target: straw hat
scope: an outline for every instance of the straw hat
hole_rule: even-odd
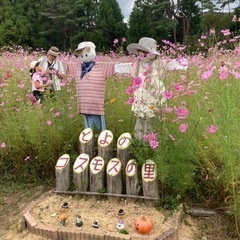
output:
[[[47,55],[51,55],[57,57],[58,56],[60,52],[58,48],[54,46],[50,46],[52,47],[48,50]]]
[[[33,69],[35,67],[38,62],[39,64],[39,61],[32,61],[30,64],[30,69]]]
[[[77,52],[87,47],[89,47],[94,50],[95,50],[96,47],[94,43],[89,41],[87,41],[79,43],[77,49],[74,51]]]
[[[144,37],[140,39],[138,43],[132,43],[127,46],[127,50],[131,53],[136,54],[138,54],[138,50],[144,51],[149,53],[159,55],[159,53],[157,51],[157,44],[156,40],[146,37]]]

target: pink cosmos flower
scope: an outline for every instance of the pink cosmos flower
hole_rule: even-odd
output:
[[[169,99],[173,98],[173,92],[171,91],[166,91],[162,93],[162,94],[165,99]]]
[[[154,149],[158,148],[159,144],[159,142],[155,140],[153,140],[149,142],[151,148]]]
[[[207,81],[213,74],[213,70],[211,69],[212,70],[208,70],[202,73],[202,77],[201,75],[203,81]]]
[[[1,144],[1,148],[3,149],[7,147],[5,146],[7,146],[5,142],[3,142]]]
[[[207,132],[213,134],[214,134],[218,131],[218,127],[215,125],[211,125],[207,128]]]
[[[180,132],[185,133],[187,131],[188,125],[187,123],[184,123],[180,124],[179,128]]]
[[[215,29],[210,29],[209,32],[210,35],[215,35],[216,32]]]
[[[165,110],[166,113],[171,113],[173,110],[173,108],[167,107]]]
[[[130,97],[127,102],[128,105],[132,105],[134,103],[135,99],[132,97]]]
[[[132,95],[134,93],[135,89],[132,84],[131,86],[129,86],[126,90],[126,92],[128,95]]]
[[[230,30],[229,29],[225,29],[220,31],[224,36],[227,36],[231,34]]]
[[[58,111],[54,113],[54,115],[55,117],[60,116],[60,112]]]
[[[218,72],[219,72],[219,79],[223,80],[227,79],[229,75],[228,68],[225,66],[221,66]]]
[[[143,142],[144,141],[148,142],[150,146],[152,149],[156,149],[159,145],[159,142],[157,140],[157,134],[153,132],[151,132],[147,134],[144,134],[143,138]]]
[[[113,43],[116,44],[118,43],[118,39],[114,39]]]
[[[23,89],[25,85],[22,83],[20,84],[18,84],[18,88]]]
[[[48,126],[52,125],[52,121],[51,120],[47,120],[46,123]]]
[[[150,141],[148,142],[152,141],[156,141],[157,139],[157,133],[151,132],[147,134],[144,134],[143,139],[145,141]]]
[[[232,19],[232,22],[237,22],[237,20],[238,20],[236,15],[234,15]]]
[[[123,37],[122,40],[122,42],[126,42],[127,41],[125,37]]]
[[[235,63],[235,67],[238,68],[240,68],[240,61],[236,61]]]
[[[139,77],[135,77],[132,79],[132,83],[133,87],[138,88],[140,87],[142,83],[142,79]]]
[[[235,72],[234,75],[235,80],[236,79],[240,79],[240,72]]]
[[[177,92],[181,92],[184,91],[184,86],[179,84],[175,84],[174,87],[174,88]]]
[[[189,114],[189,110],[185,107],[181,107],[183,108],[178,108],[176,114],[177,112],[177,114],[178,119],[182,119],[180,120],[185,119],[186,119]]]

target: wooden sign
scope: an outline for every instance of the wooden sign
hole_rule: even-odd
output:
[[[79,142],[84,143],[86,143],[90,141],[93,137],[93,132],[91,128],[86,128],[80,133],[79,138]]]
[[[97,156],[95,158],[94,157],[90,163],[90,191],[93,192],[99,192],[99,191],[104,189],[105,183],[105,167],[104,169],[105,163],[103,157]]]
[[[88,171],[89,161],[89,155],[83,153],[79,155],[75,161],[74,165],[73,166],[73,181],[75,185],[77,191],[87,191],[88,189],[88,181],[89,183],[88,175],[89,169]]]
[[[156,165],[154,161],[150,160],[146,160],[142,167],[142,182],[143,192],[144,196],[154,198],[159,198],[159,185],[158,181],[156,177]]]
[[[134,159],[130,159],[132,160],[129,160],[126,166],[125,173],[126,171],[126,194],[129,195],[139,195],[140,190],[140,186],[138,176],[136,161]]]
[[[102,148],[105,147],[109,146],[112,143],[113,139],[113,133],[109,130],[105,130],[101,132],[98,138],[98,145],[102,147]]]
[[[129,147],[131,143],[132,137],[130,133],[123,133],[118,139],[117,144],[117,148],[123,150],[121,149],[125,149]]]
[[[70,156],[67,154],[63,154],[58,160],[55,166],[56,184],[56,190],[59,191],[64,191],[68,190],[68,189],[70,185]]]
[[[126,176],[131,177],[135,176],[137,173],[137,168],[136,161],[133,159],[132,159],[128,161],[126,168]]]
[[[93,132],[91,128],[86,128],[80,133],[79,138],[79,154],[84,153],[88,154],[91,160],[94,156],[93,155],[93,149],[94,141]]]
[[[112,132],[108,130],[105,130],[101,132],[98,138],[98,156],[101,156],[104,160],[107,163],[113,156],[113,136]]]
[[[61,169],[65,168],[68,164],[70,159],[70,156],[67,154],[65,154],[61,156],[58,160],[56,164],[55,169]]]
[[[113,158],[108,162],[106,171],[107,173],[107,187],[108,193],[110,193],[121,194],[122,192],[122,165],[120,160],[116,158]]]
[[[93,158],[91,162],[90,163],[90,170],[92,174],[98,174],[104,167],[104,163],[105,165],[103,158],[99,156],[98,156],[94,158]]]
[[[87,168],[89,164],[89,155],[88,155],[84,153],[81,154],[77,157],[73,166],[73,171],[78,174],[79,173],[80,173],[84,172]]]

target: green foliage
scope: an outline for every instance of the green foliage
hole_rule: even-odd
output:
[[[97,29],[102,37],[102,38],[98,39],[98,49],[107,49],[105,50],[111,49],[114,39],[124,37],[126,36],[127,25],[123,22],[123,16],[116,0],[101,0],[99,4],[99,8],[98,13],[96,20]]]
[[[121,229],[119,232],[122,234],[128,235],[129,234],[128,230],[124,229]]]
[[[133,157],[134,160],[135,158],[136,163],[139,168],[144,164],[147,159],[152,159],[155,154],[155,152],[154,150],[150,148],[149,143],[141,140],[137,139],[134,138],[131,143],[130,147],[130,151]]]

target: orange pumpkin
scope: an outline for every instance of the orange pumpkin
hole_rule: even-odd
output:
[[[136,229],[138,233],[142,234],[146,234],[150,232],[153,226],[151,218],[146,216],[140,216],[136,218],[135,223],[135,229]]]

